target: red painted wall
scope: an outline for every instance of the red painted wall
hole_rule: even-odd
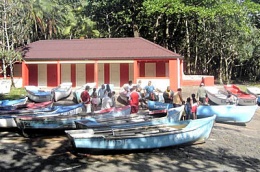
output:
[[[129,64],[127,64],[123,63],[125,64],[120,64],[120,87],[124,85],[126,83],[128,83],[129,79]]]
[[[58,84],[58,80],[57,82],[58,77],[57,76],[57,65],[55,64],[47,64],[47,86],[50,87],[56,87]]]
[[[28,64],[28,76],[29,74],[28,78],[29,82],[28,85],[33,85],[38,86],[38,65],[36,64]]]
[[[145,77],[145,63],[144,62],[140,62],[140,77]]]
[[[94,82],[94,64],[86,64],[86,83]]]

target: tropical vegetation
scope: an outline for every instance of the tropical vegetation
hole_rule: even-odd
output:
[[[129,1],[121,0],[1,0],[0,9],[0,18],[1,22],[0,37],[0,56],[3,65],[1,73],[5,76],[7,67],[12,67],[14,62],[22,60],[21,49],[25,44],[43,39],[63,39],[96,38],[135,37],[142,37],[158,44],[174,52],[181,54],[185,59],[185,74],[201,74],[214,75],[220,83],[229,83],[233,80],[244,80],[256,82],[260,80],[260,0],[127,0]]]

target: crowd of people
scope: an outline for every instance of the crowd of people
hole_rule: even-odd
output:
[[[165,91],[158,90],[153,86],[150,80],[145,87],[142,87],[142,83],[140,79],[136,85],[131,81],[124,85],[119,93],[119,95],[116,99],[116,94],[114,90],[113,92],[108,84],[102,84],[100,89],[93,88],[93,91],[91,95],[89,93],[90,87],[86,86],[85,90],[81,94],[81,100],[85,105],[87,114],[97,110],[99,106],[101,110],[102,109],[108,109],[116,106],[116,101],[122,104],[131,106],[131,113],[137,113],[139,110],[139,108],[147,108],[147,100],[159,101],[158,92],[162,92],[163,100],[166,103],[172,103],[174,107],[178,107],[184,105],[185,113],[185,119],[197,119],[196,111],[197,113],[197,107],[202,104],[207,106],[209,103],[209,99],[206,91],[204,87],[204,83],[201,82],[197,91],[197,94],[193,93],[191,96],[187,97],[186,102],[183,98],[182,94],[182,90],[183,89],[179,88],[175,91],[171,90],[169,85],[167,86]],[[227,104],[231,104],[234,102],[232,95],[228,95],[227,100]]]

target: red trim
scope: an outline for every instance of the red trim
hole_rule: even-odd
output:
[[[86,64],[86,83],[93,82],[94,82],[94,64]]]
[[[128,83],[129,79],[129,64],[127,64],[123,63],[125,64],[120,64],[120,87],[124,85],[126,83]]]
[[[165,77],[166,73],[165,72],[165,62],[156,62],[156,77]]]
[[[137,83],[137,78],[139,77],[140,73],[140,71],[139,66],[137,61],[135,59],[133,67],[134,73],[133,79],[134,77],[133,83]]]
[[[57,78],[58,80],[57,73],[57,69],[58,71],[57,66],[56,64],[47,64],[47,86],[50,87],[55,87],[58,85]]]
[[[76,87],[76,64],[71,64],[71,77],[72,87]]]
[[[108,64],[104,64],[104,83],[109,84],[110,82],[110,65]]]
[[[27,85],[29,85],[29,72],[28,67],[23,60],[22,65],[22,75],[23,81],[22,85],[23,87]]]
[[[38,86],[38,65],[36,64],[29,64],[28,67],[28,74],[29,78],[28,79],[28,83],[29,85],[33,85]]]

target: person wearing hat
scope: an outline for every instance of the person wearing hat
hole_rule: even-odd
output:
[[[197,99],[198,99],[200,103],[205,104],[205,102],[207,95],[206,91],[204,87],[204,83],[200,83],[200,86],[197,91]]]

